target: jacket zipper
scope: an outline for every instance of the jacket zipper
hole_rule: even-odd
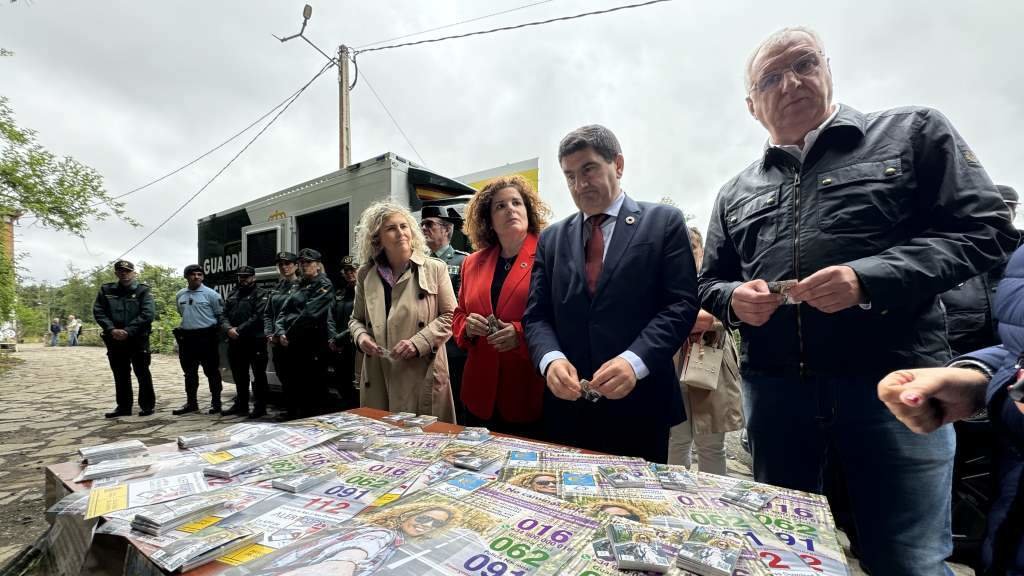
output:
[[[797,281],[801,280],[801,276],[799,263],[800,205],[800,169],[798,168],[795,174],[794,185],[794,242],[793,259],[795,275]],[[805,375],[804,350],[803,345],[801,312],[801,305],[796,303],[796,315],[799,357],[799,365],[801,380]]]

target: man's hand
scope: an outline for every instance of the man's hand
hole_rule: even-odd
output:
[[[337,353],[340,350],[333,339],[329,339],[328,342],[328,348],[329,348],[331,352]]]
[[[783,295],[771,293],[766,282],[762,279],[756,279],[740,285],[732,292],[731,305],[732,311],[740,321],[753,326],[760,326],[766,323],[783,301]]]
[[[968,417],[984,406],[987,378],[978,371],[960,368],[926,368],[895,371],[885,376],[878,384],[878,396],[894,415],[911,430],[920,434],[927,434],[946,424]]]
[[[563,400],[574,401],[580,397],[582,392],[579,382],[578,375],[576,369],[567,359],[560,358],[551,362],[548,366],[546,373],[547,386],[555,396]]]
[[[487,319],[479,314],[471,313],[467,316],[464,330],[467,336],[471,338],[478,337],[487,337],[489,329]]]
[[[848,266],[829,266],[800,281],[788,293],[794,299],[807,304],[827,314],[834,313],[859,304],[865,303],[865,296],[858,277],[852,268]]]
[[[607,399],[620,399],[628,395],[635,387],[637,381],[635,372],[629,362],[618,356],[607,361],[595,372],[590,387]]]
[[[506,352],[517,348],[519,344],[518,334],[513,324],[497,320],[500,329],[487,337],[487,341],[499,352]]]
[[[359,336],[357,344],[361,351],[368,356],[380,356],[380,348],[371,335],[364,333]]]
[[[403,360],[407,360],[418,356],[418,351],[414,344],[408,339],[404,339],[397,343],[392,350],[392,354],[398,358]]]
[[[713,327],[715,320],[714,316],[702,309],[699,309],[697,318],[693,327],[691,330],[690,335],[696,335],[711,330]]]
[[[122,329],[114,329],[110,332],[113,339],[119,341],[123,341],[128,338],[128,334],[126,330]]]
[[[237,339],[239,336],[238,331],[236,327],[232,327],[228,330],[227,334],[229,338],[233,339]]]
[[[285,347],[289,347],[289,342],[287,336],[283,334],[278,337],[278,342],[281,346]]]

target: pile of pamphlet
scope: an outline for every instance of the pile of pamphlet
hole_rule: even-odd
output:
[[[739,541],[720,534],[712,529],[702,526],[694,529],[686,540],[680,547],[675,560],[678,567],[703,576],[731,576],[736,567],[743,549],[743,544]]]
[[[769,486],[750,482],[739,482],[721,495],[721,499],[751,511],[758,512],[776,496],[773,491]]]
[[[231,478],[238,475],[258,467],[266,460],[266,456],[258,454],[248,454],[219,463],[207,465],[202,470],[205,475],[223,478]]]
[[[93,446],[79,449],[78,453],[84,462],[92,464],[109,460],[133,458],[147,453],[147,448],[140,440],[127,440]]]
[[[180,570],[185,572],[252,544],[261,538],[262,533],[242,528],[226,529],[213,526],[190,537],[184,538],[154,552],[151,558],[160,568],[170,571]]]
[[[272,487],[278,489],[293,493],[302,492],[324,482],[335,474],[335,470],[326,467],[324,468],[316,468],[305,472],[301,472],[280,478],[276,478],[272,480]]]
[[[222,498],[211,498],[204,495],[197,495],[180,499],[173,502],[153,505],[140,509],[131,521],[131,528],[151,535],[160,536],[177,528],[204,518],[209,512],[222,504]]]
[[[179,447],[183,449],[212,444],[230,441],[232,437],[230,433],[224,430],[212,432],[191,434],[182,435],[177,437],[177,443]]]
[[[673,564],[679,549],[679,544],[682,540],[683,533],[644,525],[626,521],[615,521],[608,526],[607,531],[612,553],[619,568],[623,570],[631,570],[650,571],[662,573],[669,571]]]
[[[143,457],[119,459],[105,460],[95,463],[88,464],[78,476],[73,481],[79,482],[129,474],[148,470],[155,461],[147,456],[141,456]]]

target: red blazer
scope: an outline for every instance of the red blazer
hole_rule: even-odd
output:
[[[532,422],[541,418],[545,383],[532,363],[521,323],[528,297],[537,241],[537,235],[529,233],[502,287],[497,304],[497,310],[492,309],[490,291],[501,246],[494,246],[467,256],[462,263],[462,281],[452,325],[455,341],[459,347],[469,351],[464,370],[460,398],[470,412],[481,419],[492,419],[496,408],[505,421],[520,423]],[[466,337],[465,330],[466,318],[471,312],[487,317],[493,312],[498,319],[514,324],[519,338],[519,347],[499,354],[482,336],[472,340]]]

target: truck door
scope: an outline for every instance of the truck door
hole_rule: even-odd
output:
[[[314,248],[322,254],[322,261],[328,277],[335,286],[342,285],[340,270],[340,259],[350,253],[349,240],[351,236],[349,206],[348,198],[330,205],[321,205],[299,212],[293,213],[294,252],[306,248]]]

